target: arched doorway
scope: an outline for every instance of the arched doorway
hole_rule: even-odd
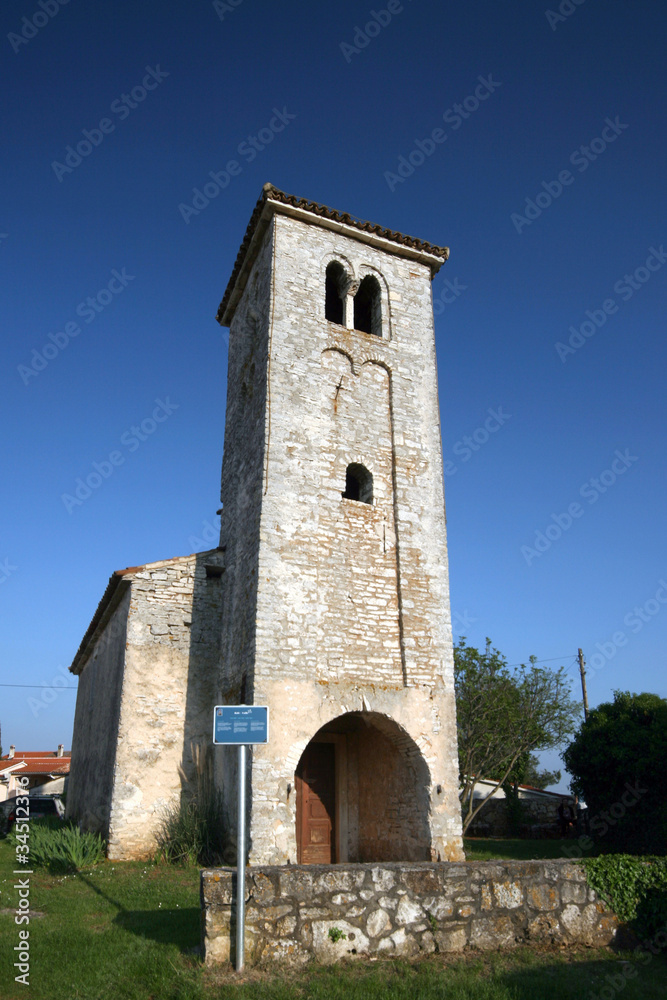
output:
[[[387,716],[371,712],[353,712],[340,716],[319,730],[305,748],[296,770],[297,813],[296,817],[297,861],[302,864],[330,864],[340,862],[419,861],[430,859],[429,796],[430,778],[428,767],[418,747],[405,730]]]

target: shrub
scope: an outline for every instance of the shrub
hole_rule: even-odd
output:
[[[667,858],[663,857],[619,855],[604,855],[584,860],[588,882],[611,907],[622,922],[628,924],[639,937],[653,936],[667,925]]]
[[[100,835],[92,832],[83,832],[73,823],[64,824],[57,820],[47,818],[31,821],[29,834],[26,841],[30,849],[28,855],[31,867],[45,868],[53,873],[64,873],[77,871],[91,866],[104,859],[104,842]],[[10,839],[14,848],[19,843],[16,832],[12,832]],[[22,843],[25,838],[20,834]]]
[[[572,778],[571,789],[584,798],[589,809],[591,834],[605,851],[642,855],[663,854],[667,840],[667,770],[664,765],[667,754],[667,700],[655,694],[614,691],[614,702],[602,703],[592,710],[562,757]]]

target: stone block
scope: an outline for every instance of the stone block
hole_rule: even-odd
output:
[[[581,883],[568,880],[564,880],[561,884],[560,889],[561,902],[566,903],[575,903],[582,904],[586,902],[589,897],[588,889],[585,883]]]
[[[430,865],[428,868],[420,869],[409,869],[403,872],[401,880],[409,891],[416,896],[423,896],[441,893],[445,879],[440,872]]]
[[[447,926],[446,928],[436,931],[434,935],[434,939],[438,947],[441,952],[460,952],[467,946],[467,932],[465,927],[461,926]]]
[[[484,917],[472,921],[470,932],[470,945],[481,950],[495,950],[515,946],[516,938],[513,922],[509,916]]]
[[[247,879],[246,885],[250,887],[250,893],[255,900],[260,903],[264,903],[274,899],[277,892],[277,887],[270,876],[261,872],[255,873],[251,873]]]
[[[599,915],[597,925],[594,932],[594,944],[601,946],[608,945],[614,941],[619,930],[619,921],[615,914],[610,911],[606,911]]]
[[[293,933],[296,928],[297,921],[295,916],[291,915],[289,916],[285,916],[278,920],[277,921],[275,926],[276,932],[280,937],[288,937]]]
[[[343,958],[369,954],[369,940],[360,930],[344,920],[317,920],[312,922],[312,951],[317,960],[325,964],[331,964]],[[335,941],[329,935],[329,930],[341,931],[344,936]]]
[[[391,921],[387,912],[384,909],[380,908],[371,913],[368,918],[366,924],[366,930],[369,938],[374,938],[380,936],[391,927]]]
[[[404,896],[401,899],[396,910],[395,919],[396,923],[401,924],[408,924],[413,923],[423,918],[424,912],[421,906],[414,901]]]
[[[523,901],[523,893],[521,885],[517,882],[507,880],[503,882],[493,882],[493,889],[494,895],[499,906],[508,909],[514,909],[522,905]]]
[[[411,957],[415,955],[419,952],[419,945],[413,935],[409,933],[402,927],[397,930],[390,936],[394,946],[394,952],[397,956],[404,957]]]
[[[543,884],[541,885],[533,885],[528,888],[526,895],[528,904],[535,909],[540,910],[554,910],[558,908],[559,902],[559,897],[558,888],[553,885]]]
[[[430,931],[426,931],[419,937],[419,945],[422,952],[426,954],[433,954],[436,950],[436,945],[433,933]]]
[[[439,921],[446,919],[452,916],[454,912],[454,903],[449,899],[434,897],[428,897],[422,901],[424,909],[434,918]]]
[[[589,904],[582,908],[574,904],[567,904],[561,914],[561,922],[571,940],[578,943],[589,944],[593,943],[596,928],[598,923],[599,915],[596,904]]]
[[[560,943],[564,937],[558,918],[555,914],[547,913],[543,913],[529,920],[527,928],[527,940],[542,943],[554,942],[552,943]]]
[[[371,872],[372,881],[377,891],[385,893],[392,889],[395,883],[395,876],[392,870],[386,868],[374,867]]]

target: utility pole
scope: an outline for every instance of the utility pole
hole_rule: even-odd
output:
[[[584,717],[586,722],[588,716],[588,702],[586,685],[583,653],[581,647],[578,650],[578,660],[580,669],[583,697]]]

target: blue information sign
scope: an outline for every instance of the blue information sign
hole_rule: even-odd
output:
[[[214,706],[214,725],[213,740],[214,744],[235,745],[263,744],[268,743],[268,707],[262,706],[236,705],[232,706]]]

